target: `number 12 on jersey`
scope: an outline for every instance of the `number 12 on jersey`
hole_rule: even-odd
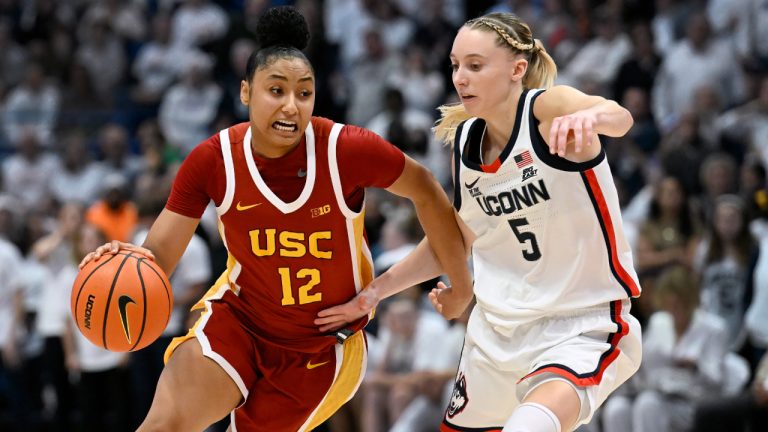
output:
[[[322,293],[318,292],[310,295],[310,291],[321,282],[320,273],[318,269],[310,269],[304,268],[296,271],[296,279],[303,280],[309,279],[306,283],[298,287],[298,304],[300,305],[322,301]],[[282,295],[281,305],[285,306],[296,305],[296,300],[293,294],[293,288],[291,268],[281,267],[278,270],[281,277]]]
[[[518,241],[523,244],[531,247],[529,248],[524,248],[522,252],[523,257],[528,261],[535,261],[541,258],[541,253],[535,234],[527,231],[521,231],[520,228],[528,225],[527,219],[523,217],[524,218],[519,218],[509,219],[508,222]]]

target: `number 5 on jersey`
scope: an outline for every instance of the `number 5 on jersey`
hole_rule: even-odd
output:
[[[516,237],[521,244],[527,244],[530,246],[530,250],[526,248],[522,252],[524,258],[529,261],[535,261],[541,258],[541,253],[535,234],[531,232],[521,231],[520,228],[528,224],[527,218],[516,218],[508,220],[509,224]]]
[[[309,281],[298,287],[299,306],[300,305],[322,301],[322,293],[318,292],[310,295],[310,291],[321,282],[320,273],[318,269],[309,269],[306,268],[296,271],[296,279]],[[282,267],[278,269],[281,277],[282,295],[281,305],[285,306],[296,305],[296,300],[293,295],[292,282],[292,276],[290,268]]]

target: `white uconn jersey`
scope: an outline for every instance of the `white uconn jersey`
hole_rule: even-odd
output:
[[[485,126],[483,119],[472,118],[463,123],[457,131],[454,149],[456,180],[455,205],[460,215],[477,237],[473,247],[473,257],[476,298],[488,321],[494,326],[507,327],[553,314],[602,304],[639,295],[640,289],[633,266],[630,247],[624,236],[617,194],[604,150],[592,161],[576,163],[551,155],[537,128],[538,122],[532,114],[533,103],[542,90],[525,90],[521,96],[510,142],[492,165],[480,165],[481,141]]]

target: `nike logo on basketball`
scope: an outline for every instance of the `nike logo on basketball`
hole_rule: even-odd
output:
[[[118,306],[121,320],[124,332],[128,343],[132,343],[130,334],[130,330],[126,310],[128,304],[131,303],[135,304],[135,301],[130,297],[126,295],[121,295],[118,299]]]
[[[480,178],[476,178],[474,182],[470,183],[466,183],[465,181],[465,187],[468,189],[472,189],[478,182]]]
[[[259,203],[248,205],[242,205],[241,202],[238,202],[236,206],[236,209],[239,211],[244,211],[258,206],[262,204],[263,203]]]
[[[322,362],[320,363],[312,364],[311,361],[308,361],[306,365],[306,368],[310,370],[324,365],[328,363],[330,362],[328,361]]]
[[[306,174],[307,174],[305,170],[300,168],[297,173],[297,176],[301,178],[306,176]]]

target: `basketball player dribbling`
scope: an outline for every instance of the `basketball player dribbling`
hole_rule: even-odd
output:
[[[570,430],[589,422],[602,401],[637,370],[641,359],[640,324],[629,314],[630,298],[640,294],[630,249],[623,232],[617,194],[598,134],[616,137],[624,135],[634,123],[629,112],[614,102],[564,86],[551,87],[557,67],[527,26],[512,14],[494,13],[468,21],[458,32],[451,53],[453,82],[462,104],[441,107],[442,119],[436,128],[437,136],[453,144],[454,203],[466,244],[472,247],[477,304],[471,315],[454,389],[440,431],[552,432]],[[351,302],[321,312],[315,322],[323,329],[335,328],[367,312],[379,299],[440,274],[443,267],[431,256],[430,239],[421,243],[411,255],[377,278]],[[453,289],[441,284],[429,294],[435,307],[450,319],[457,308],[445,294]]]
[[[361,330],[369,316],[362,316],[335,332],[319,332],[313,321],[319,310],[348,301],[372,279],[372,262],[363,231],[364,188],[379,187],[412,200],[418,216],[453,284],[463,287],[456,296],[471,300],[471,277],[465,261],[463,241],[448,198],[428,171],[372,132],[313,116],[315,75],[302,51],[310,37],[304,19],[294,8],[286,7],[269,9],[258,23],[258,48],[249,59],[245,79],[241,85],[241,101],[249,107],[250,122],[232,126],[198,145],[181,166],[165,209],[150,230],[142,247],[118,242],[103,245],[85,258],[84,262],[121,249],[136,250],[152,257],[170,275],[189,241],[209,200],[216,203],[222,237],[229,253],[228,267],[197,306],[203,314],[187,335],[173,340],[166,353],[166,366],[159,381],[154,401],[139,431],[199,431],[229,414],[232,431],[306,431],[315,428],[352,397],[362,379],[366,362],[365,341]]]

